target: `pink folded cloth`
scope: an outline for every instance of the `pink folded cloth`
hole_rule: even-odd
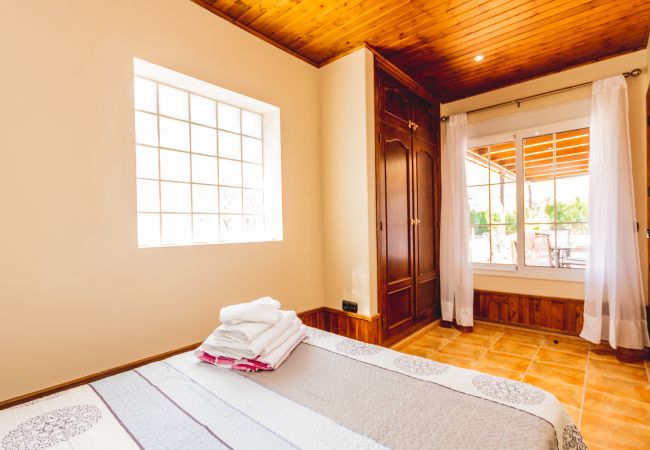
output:
[[[240,359],[216,355],[212,355],[204,351],[200,354],[199,359],[207,363],[227,367],[231,369],[250,372],[265,371],[273,370],[280,366],[297,346],[304,338],[306,334],[306,328],[302,326],[287,339],[275,348],[266,354],[253,359],[244,358]]]

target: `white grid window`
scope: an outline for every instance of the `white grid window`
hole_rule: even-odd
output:
[[[271,240],[265,225],[265,184],[264,114],[240,107],[157,80],[135,75],[134,81],[135,127],[138,231],[138,243],[140,247]]]

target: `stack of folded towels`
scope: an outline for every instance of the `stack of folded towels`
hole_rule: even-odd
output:
[[[281,365],[295,348],[305,338],[306,330],[294,311],[283,311],[279,302],[269,297],[264,297],[251,302],[228,306],[221,309],[220,316],[221,325],[208,337],[196,351],[197,356],[204,362],[243,371],[273,370]]]

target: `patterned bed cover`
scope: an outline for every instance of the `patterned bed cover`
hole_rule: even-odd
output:
[[[273,372],[239,373],[200,362],[190,352],[11,408],[0,412],[0,449],[7,450],[50,448],[81,449],[288,449],[366,449],[384,448],[409,449],[586,449],[580,433],[558,400],[549,393],[529,385],[408,355],[310,328],[306,339],[280,368]]]

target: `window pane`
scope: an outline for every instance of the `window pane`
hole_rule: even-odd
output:
[[[149,80],[136,77],[134,80],[134,105],[136,109],[157,113],[156,83]]]
[[[489,172],[487,167],[487,163],[484,164],[477,161],[477,159],[469,157],[472,150],[468,151],[468,157],[466,160],[466,180],[467,186],[484,185],[489,184]]]
[[[234,132],[236,133],[240,133],[240,109],[223,103],[218,103],[218,127],[221,129]]]
[[[556,172],[556,177],[560,179],[568,177],[585,176],[588,174],[589,151],[589,128],[561,132],[556,134],[556,158],[555,162]]]
[[[212,127],[216,127],[216,102],[207,98],[195,95],[190,95],[191,122],[193,122]]]
[[[263,169],[261,165],[245,163],[243,163],[243,186],[251,188],[264,188]]]
[[[163,147],[187,151],[189,151],[189,124],[186,122],[160,117],[160,146]]]
[[[206,154],[216,156],[217,154],[217,137],[215,129],[205,127],[197,125],[191,125],[191,144],[193,152]]]
[[[242,110],[242,134],[258,138],[262,138],[262,115],[248,111]]]
[[[242,240],[242,216],[236,215],[220,215],[220,239],[224,241],[238,241]]]
[[[554,171],[553,161],[554,157],[553,144],[553,134],[538,136],[527,138],[523,140],[524,168],[525,181],[529,182],[545,181],[553,179]]]
[[[139,213],[137,221],[138,227],[138,246],[160,245],[160,214],[147,214]]]
[[[489,189],[486,185],[481,187],[471,187],[467,189],[470,212],[470,224],[489,224]]]
[[[513,142],[509,142],[492,145],[489,147],[490,169],[490,184],[498,184],[504,182],[516,182],[516,148],[514,140]]]
[[[525,264],[528,266],[551,267],[555,267],[555,236],[553,224],[534,224],[525,226]]]
[[[585,268],[587,255],[590,245],[590,240],[589,227],[588,223],[582,223],[580,224],[568,224],[558,225],[557,230],[557,257],[558,267],[563,268]]]
[[[263,213],[263,191],[258,190],[244,189],[243,192],[243,212],[250,214],[259,214]]]
[[[219,131],[219,156],[221,157],[233,159],[241,159],[241,137],[240,135],[222,131]]]
[[[197,155],[192,155],[192,181],[198,183],[217,184],[218,179],[217,172],[217,158],[213,157]]]
[[[491,204],[491,222],[497,224],[508,224],[508,232],[516,231],[517,216],[516,211],[516,183],[505,183],[490,186]]]
[[[193,242],[217,242],[219,239],[219,224],[218,215],[214,214],[195,214],[193,217]]]
[[[141,212],[159,212],[160,208],[159,195],[159,184],[157,181],[145,180],[137,180],[137,210]]]
[[[156,148],[141,146],[137,145],[136,148],[136,176],[140,178],[158,178],[158,151]]]
[[[160,150],[160,163],[161,179],[175,181],[183,181],[190,182],[190,159],[188,154],[176,151],[164,150]]]
[[[162,242],[165,244],[186,244],[192,242],[192,222],[190,214],[162,214]]]
[[[159,85],[159,113],[163,115],[185,120],[188,120],[189,116],[188,109],[188,96],[187,92],[178,89],[163,85]]]
[[[471,237],[469,246],[470,248],[470,260],[473,262],[486,263],[490,263],[490,235],[489,231],[490,229],[489,225],[481,224],[474,224],[470,226],[471,232]]]
[[[184,183],[161,182],[161,200],[162,210],[166,212],[191,212],[191,203],[190,184]]]
[[[588,197],[589,181],[588,176],[579,176],[575,177],[565,177],[556,179],[556,191],[557,223],[572,222],[586,222],[589,220],[588,209]]]
[[[516,244],[517,236],[516,227],[513,228],[508,225],[492,225],[491,229],[492,245],[492,262],[502,264],[516,264]]]
[[[194,185],[192,187],[192,204],[194,212],[213,213],[218,213],[218,189],[216,186]]]
[[[219,200],[220,210],[223,213],[227,213],[242,214],[242,190],[237,188],[233,188],[221,187]]]
[[[158,146],[158,139],[157,116],[154,115],[136,111],[135,114],[135,125],[136,143],[154,146]]]
[[[263,217],[259,215],[244,215],[243,218],[243,227],[244,235],[249,239],[261,239],[263,232]]]
[[[240,162],[222,159],[219,159],[219,183],[223,185],[230,186],[241,186],[242,182],[242,167]]]
[[[242,138],[242,159],[247,162],[258,163],[262,164],[263,160],[262,141],[257,139],[244,136]]]
[[[524,213],[526,222],[545,223],[554,221],[554,182],[552,178],[550,179],[540,179],[532,181],[524,181],[524,200],[525,206]]]

